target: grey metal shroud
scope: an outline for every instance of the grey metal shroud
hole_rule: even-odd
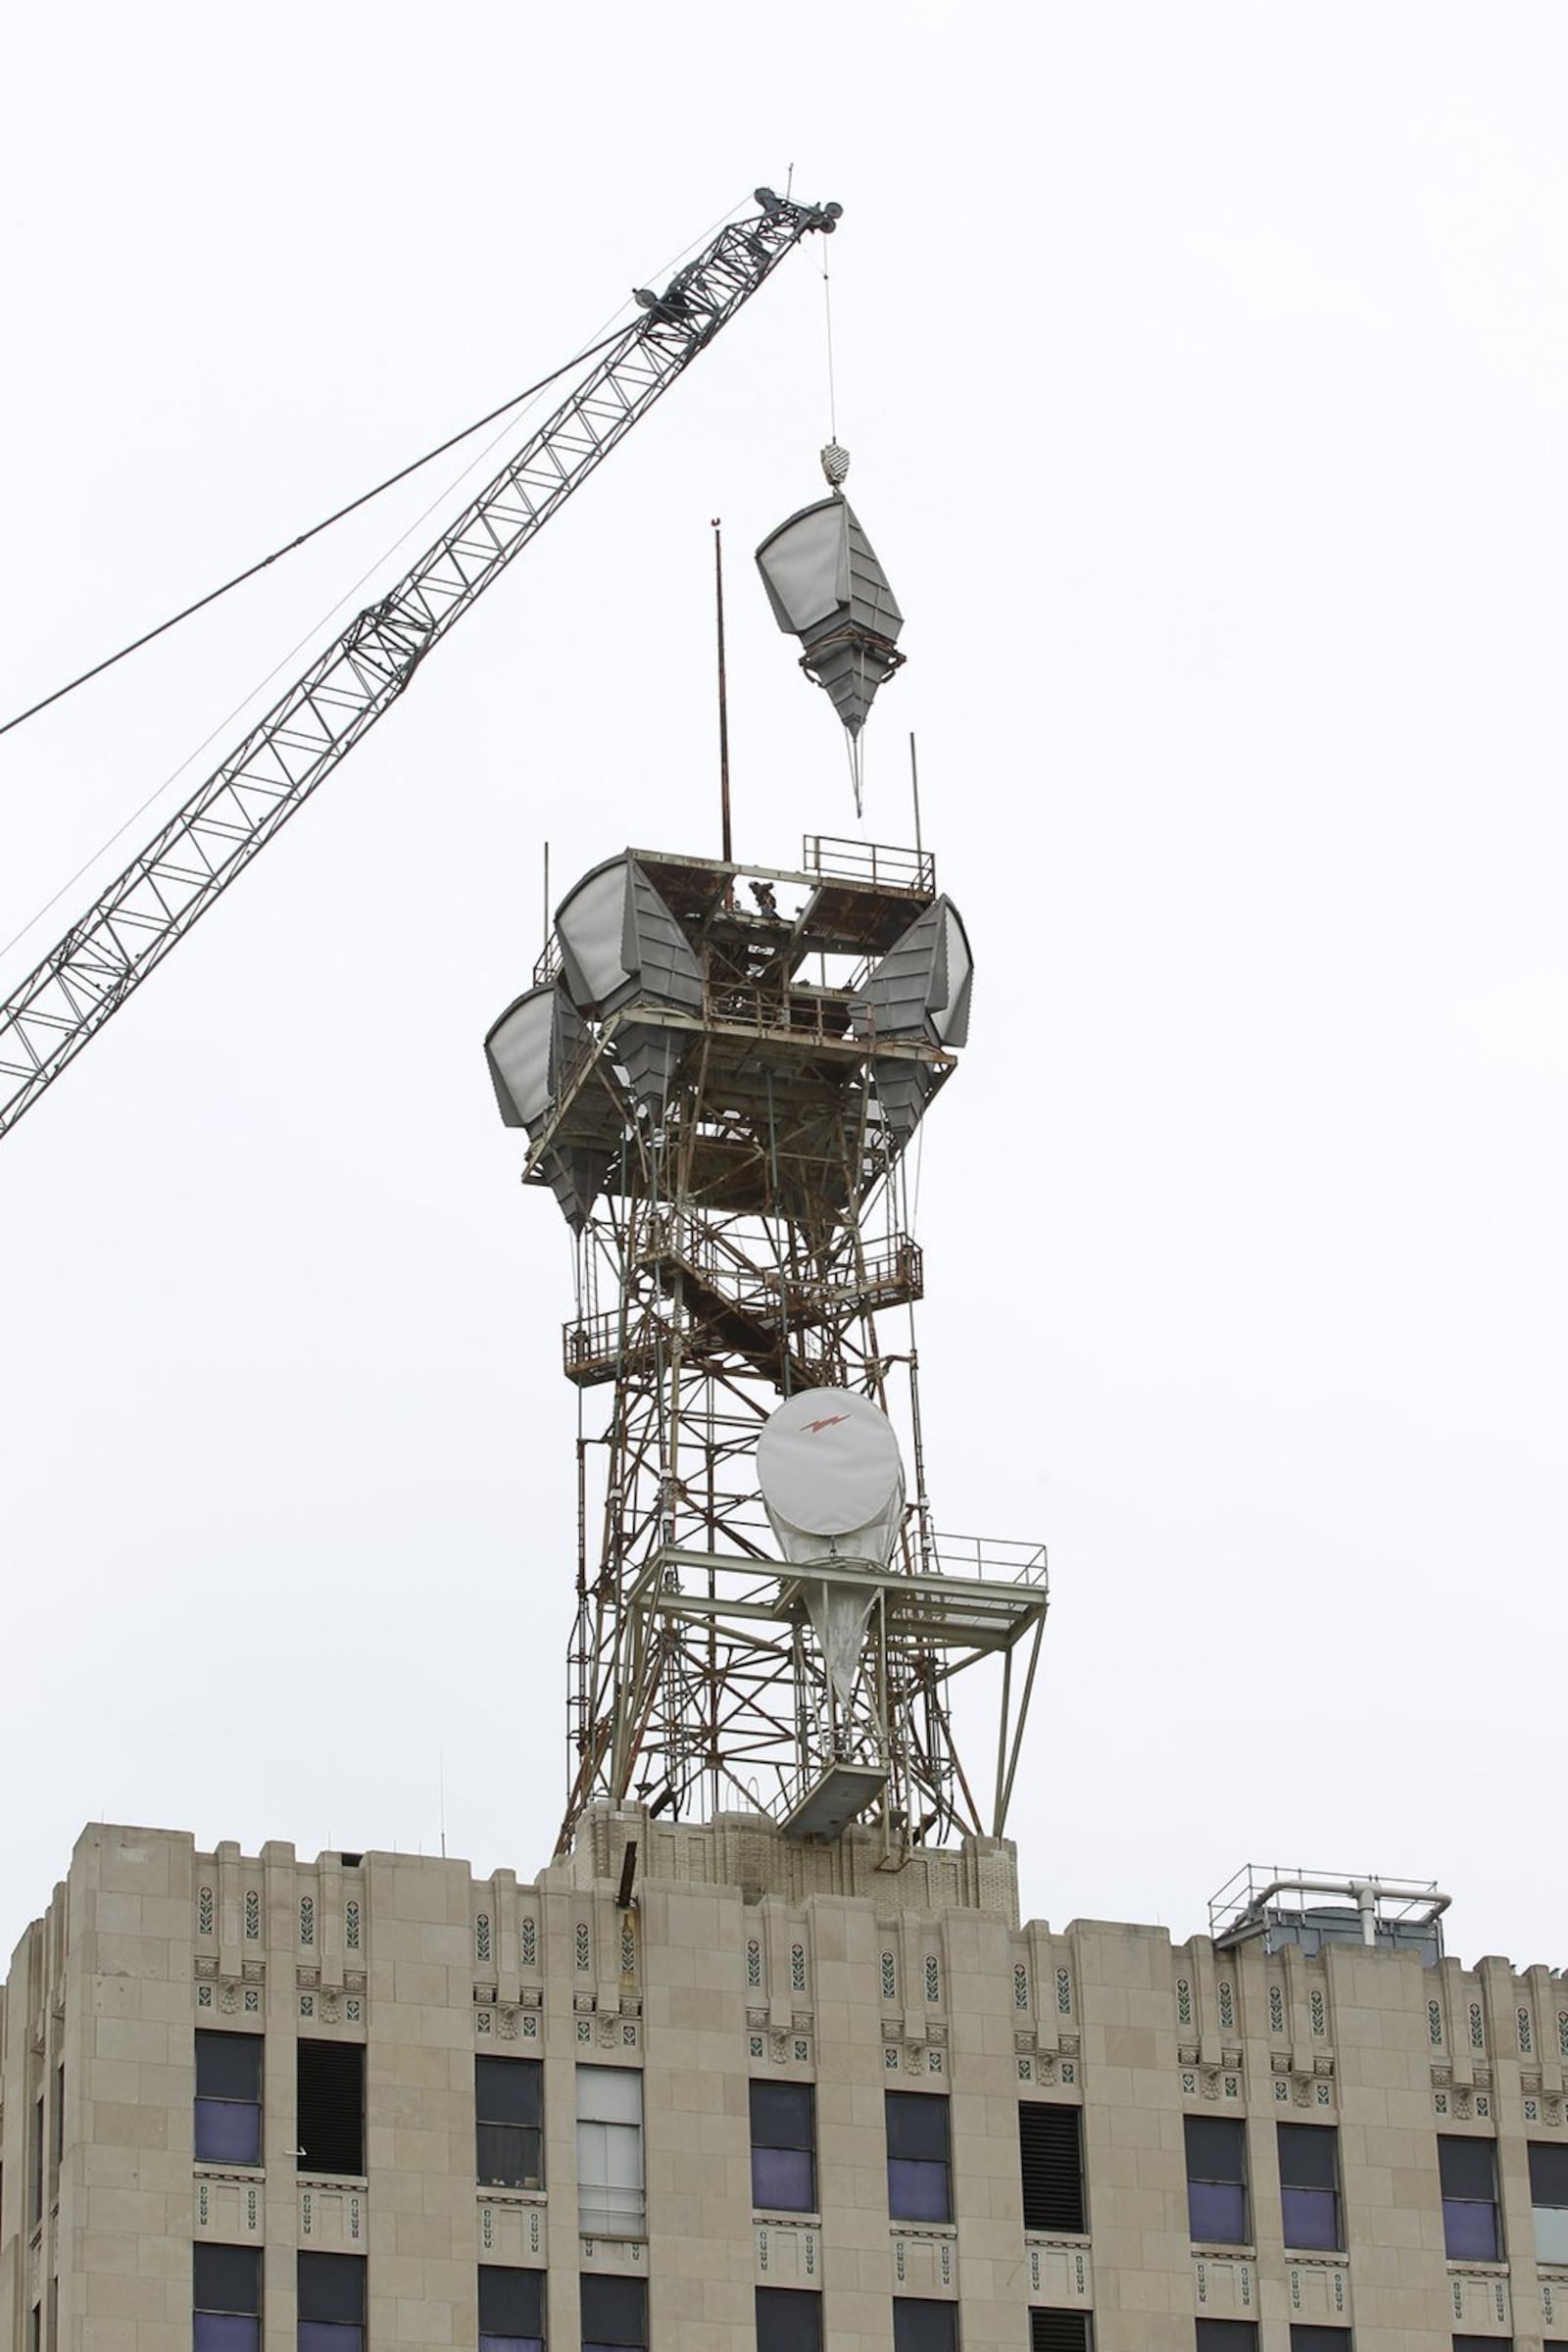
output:
[[[842,208],[792,203],[764,188],[756,192],[760,213],[728,224],[660,294],[638,291],[642,315],[392,590],[357,616],[0,1006],[0,1137],[12,1127],[404,690],[421,660],[808,233],[833,230]]]

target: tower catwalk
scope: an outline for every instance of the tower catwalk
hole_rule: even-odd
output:
[[[938,888],[931,855],[808,836],[795,870],[631,849],[590,872],[564,900],[532,986],[494,1024],[486,1048],[504,1119],[528,1131],[524,1181],[551,1187],[576,1240],[577,1313],[564,1329],[564,1369],[586,1400],[578,1450],[579,1560],[568,1676],[569,1770],[562,1847],[596,1795],[681,1817],[756,1806],[801,1837],[833,1836],[862,1814],[879,1824],[886,1860],[952,1832],[1003,1831],[1047,1606],[1042,1549],[941,1538],[928,1507],[912,1309],[923,1289],[922,1255],[909,1224],[904,1154],[927,1104],[951,1074],[967,1030],[971,960],[962,921]],[[834,625],[806,640],[842,715],[890,670],[892,598],[847,504],[835,494],[765,542],[763,560],[790,534],[853,558],[856,572]],[[956,1743],[949,1690],[956,1673],[990,1656],[1003,1663],[995,1763],[987,1786],[970,1781]],[[587,1399],[598,1391],[609,1409],[589,1432]]]

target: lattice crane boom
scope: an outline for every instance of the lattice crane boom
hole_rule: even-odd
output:
[[[726,225],[661,294],[638,293],[642,314],[600,358],[587,375],[387,595],[360,612],[0,1005],[0,1137],[10,1130],[407,687],[419,662],[808,232],[833,229],[841,208],[797,204],[760,189],[760,214]]]

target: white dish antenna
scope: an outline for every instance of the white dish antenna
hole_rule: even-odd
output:
[[[849,1706],[877,1587],[866,1571],[886,1568],[899,1534],[905,1503],[904,1472],[897,1438],[885,1414],[866,1396],[837,1388],[801,1392],[778,1407],[764,1424],[758,1446],[758,1479],[772,1529],[786,1560],[805,1569],[800,1588],[839,1706]],[[879,1788],[887,1774],[880,1764],[873,1778]],[[843,1561],[845,1569],[826,1573],[827,1563]],[[852,1811],[867,1801],[862,1790]]]
[[[798,1393],[778,1407],[764,1425],[758,1446],[759,1484],[771,1526],[786,1558],[795,1563],[836,1557],[886,1565],[896,1541],[904,1509],[905,1480],[897,1436],[883,1411],[867,1397],[843,1389],[819,1389]]]

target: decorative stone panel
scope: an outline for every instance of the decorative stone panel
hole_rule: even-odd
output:
[[[1343,2260],[1294,2261],[1288,2265],[1287,2287],[1291,2320],[1309,2325],[1349,2326],[1348,2261]]]
[[[260,2242],[266,2233],[265,2185],[260,2178],[199,2174],[193,2184],[193,2221],[196,2235],[225,2242]]]
[[[1194,2287],[1196,2311],[1201,2316],[1219,2316],[1256,2319],[1258,2304],[1256,2265],[1251,2259],[1205,2255],[1194,2258]]]
[[[1088,2306],[1093,2302],[1093,2278],[1091,2253],[1087,2241],[1031,2236],[1026,2240],[1028,2267],[1027,2291],[1029,2301],[1053,2308]]]
[[[579,2237],[579,2267],[583,2270],[625,2276],[647,2276],[649,2268],[649,2250],[646,2241],[610,2237]]]
[[[548,2260],[548,2213],[542,2197],[504,2196],[493,2191],[479,2200],[476,2215],[476,2261],[507,2266],[544,2266]]]
[[[1503,2270],[1459,2270],[1450,2266],[1449,2278],[1454,2328],[1467,2332],[1510,2332],[1512,2325],[1508,2280]]]
[[[368,2241],[368,2191],[363,2183],[347,2184],[340,2180],[302,2179],[298,2186],[300,2245],[318,2251],[367,2252]]]
[[[956,2230],[926,2230],[895,2226],[890,2232],[891,2246],[892,2294],[921,2298],[957,2297],[957,2250]]]
[[[820,2230],[812,2223],[767,2222],[754,2228],[755,2276],[758,2284],[817,2290],[822,2286],[822,2253]]]

